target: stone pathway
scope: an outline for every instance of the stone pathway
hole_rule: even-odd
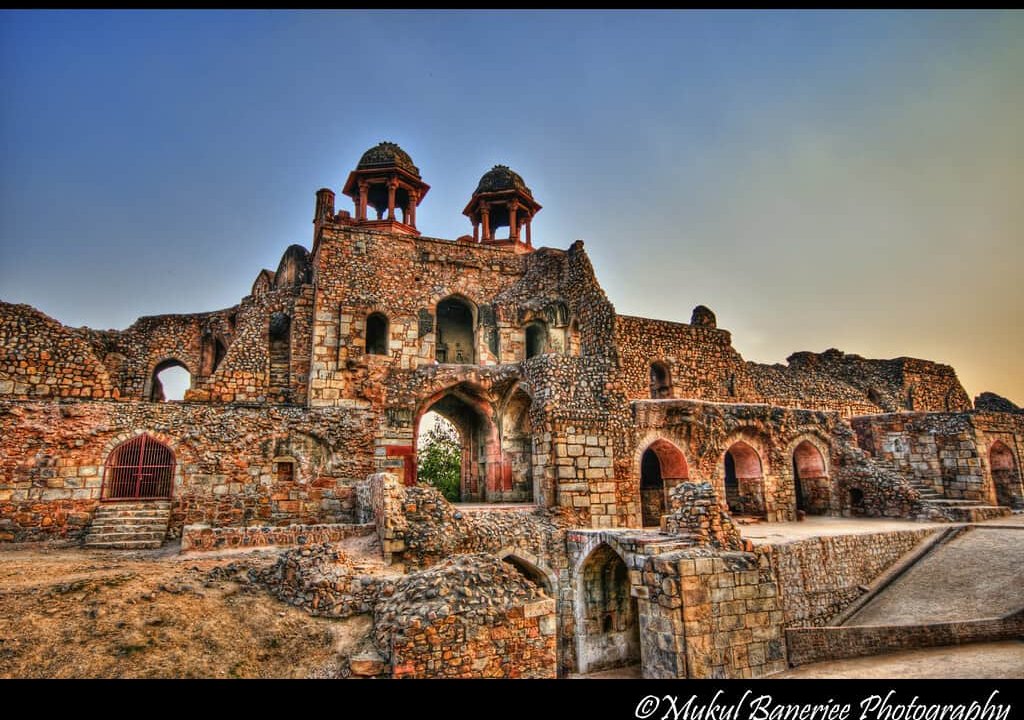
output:
[[[977,619],[1002,616],[1024,606],[1024,529],[1005,529],[974,526],[931,552],[899,577],[846,622],[848,626],[934,623]]]

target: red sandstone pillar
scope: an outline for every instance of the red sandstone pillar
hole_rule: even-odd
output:
[[[481,220],[483,227],[483,241],[487,241],[490,240],[489,208],[485,204],[481,204]]]
[[[531,226],[532,218],[528,218],[526,222],[526,245],[532,248],[531,230]]]
[[[397,180],[393,179],[389,180],[387,185],[388,191],[388,212],[387,219],[393,221],[395,220],[395,198],[397,186]]]
[[[418,194],[414,192],[410,192],[409,197],[409,217],[408,224],[415,228],[416,226],[416,209],[418,197]]]
[[[518,229],[517,218],[518,202],[514,200],[509,203],[509,216],[510,240],[514,241],[518,240]]]
[[[473,238],[474,242],[479,242],[479,223],[474,221],[473,226]]]
[[[359,181],[359,198],[357,202],[357,220],[366,220],[366,211],[368,199],[368,183],[364,181]]]

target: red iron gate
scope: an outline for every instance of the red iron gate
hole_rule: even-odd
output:
[[[158,499],[170,497],[174,467],[174,454],[169,448],[148,435],[143,434],[118,446],[111,454],[106,465],[104,476],[103,499],[107,500],[146,499]]]

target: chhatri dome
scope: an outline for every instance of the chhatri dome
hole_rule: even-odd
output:
[[[463,214],[470,218],[474,228],[473,237],[475,241],[493,245],[508,246],[517,251],[524,252],[532,249],[531,230],[532,217],[543,207],[534,200],[532,192],[520,175],[504,165],[498,164],[482,176]],[[499,227],[509,227],[509,236],[504,239],[494,238],[495,232]],[[525,241],[520,241],[521,230],[525,226]]]

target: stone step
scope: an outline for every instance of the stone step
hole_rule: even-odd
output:
[[[124,541],[135,540],[157,541],[162,542],[166,534],[166,530],[162,531],[143,531],[121,532],[113,532],[90,534],[86,542],[87,545],[97,542]]]
[[[160,540],[133,540],[107,541],[86,541],[83,547],[94,549],[159,549],[162,545],[162,539]]]
[[[89,548],[128,549],[153,549],[161,547],[166,536],[171,514],[171,501],[138,501],[106,503],[98,508],[82,545]]]
[[[161,518],[101,518],[93,521],[92,527],[115,526],[150,526],[161,525],[165,526],[169,524],[169,517]]]
[[[121,532],[139,529],[148,531],[162,528],[166,529],[170,523],[165,519],[160,521],[145,522],[95,522],[89,527],[89,532],[110,531],[117,531]]]
[[[93,517],[96,519],[163,519],[171,517],[169,512],[157,512],[135,511],[137,512],[119,513],[98,513]]]
[[[929,504],[948,506],[961,506],[965,507],[972,506],[981,506],[985,504],[980,501],[973,500],[940,498],[928,500]]]
[[[933,507],[939,509],[946,518],[954,522],[976,522],[1005,517],[1009,517],[1012,513],[1010,508],[998,506],[983,505],[975,501],[950,501],[942,502],[936,501],[929,504]]]
[[[134,509],[157,508],[170,508],[172,503],[170,500],[141,500],[137,501],[133,500],[119,501],[105,501],[101,503],[100,508],[123,508]]]
[[[89,534],[92,535],[101,533],[118,532],[147,532],[162,531],[166,532],[169,523],[138,524],[104,524],[98,525],[94,524],[90,529]]]

